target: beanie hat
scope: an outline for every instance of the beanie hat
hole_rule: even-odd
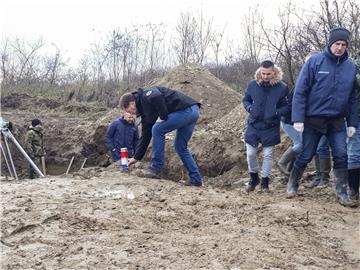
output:
[[[349,46],[350,36],[351,35],[350,31],[345,28],[341,27],[339,27],[337,28],[331,29],[330,32],[328,43],[329,47],[330,46],[337,41],[340,40],[345,41]]]
[[[38,125],[42,125],[41,121],[38,119],[34,119],[31,121],[31,125],[34,127]]]

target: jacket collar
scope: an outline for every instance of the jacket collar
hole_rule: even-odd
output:
[[[348,51],[346,50],[344,54],[340,57],[336,57],[331,51],[328,45],[324,50],[325,55],[332,60],[336,62],[340,62],[341,63],[347,60],[348,58]]]

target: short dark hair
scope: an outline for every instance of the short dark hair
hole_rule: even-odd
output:
[[[130,102],[135,101],[136,101],[135,96],[131,93],[126,93],[122,95],[120,99],[120,109],[126,109],[129,105]]]
[[[270,60],[265,60],[261,62],[260,67],[267,68],[272,68],[274,67],[274,63]]]

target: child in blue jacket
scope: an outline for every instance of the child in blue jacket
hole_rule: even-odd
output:
[[[139,133],[138,128],[135,123],[135,115],[125,111],[122,112],[122,117],[112,122],[108,128],[105,136],[106,144],[108,148],[111,152],[114,162],[120,160],[120,152],[121,148],[127,148],[129,157],[133,157],[135,153],[136,145],[138,141],[139,137]]]

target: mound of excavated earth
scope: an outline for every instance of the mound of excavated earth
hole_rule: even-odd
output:
[[[202,123],[211,123],[215,119],[221,118],[228,113],[235,107],[241,103],[241,95],[229,87],[223,82],[212,74],[211,74],[209,70],[202,66],[191,64],[185,65],[179,66],[171,70],[164,76],[150,83],[149,86],[162,86],[177,89],[201,102],[203,106],[200,121]]]

